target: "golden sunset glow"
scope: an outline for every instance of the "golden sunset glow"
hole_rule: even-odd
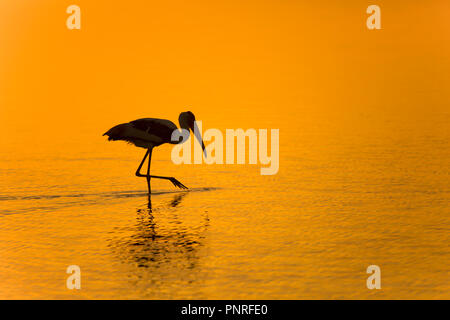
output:
[[[450,264],[448,192],[450,76],[450,2],[446,0],[416,1],[234,1],[210,1],[2,0],[0,10],[0,299],[142,299],[379,299],[394,298],[419,299],[450,298]],[[206,129],[279,129],[279,172],[272,176],[260,176],[260,165],[174,165],[170,158],[172,146],[166,144],[154,150],[151,170],[156,174],[172,174],[193,190],[182,194],[166,181],[153,181],[153,213],[146,212],[146,183],[133,175],[145,151],[121,142],[109,142],[101,135],[116,124],[147,117],[168,119],[176,123],[180,112],[191,110]],[[72,291],[65,287],[67,265],[80,265],[82,272],[82,290]],[[382,267],[382,290],[366,289],[366,268],[373,263]],[[381,7],[381,30],[366,29],[366,7],[372,3]],[[73,3],[81,8],[81,30],[68,30],[66,8]]]

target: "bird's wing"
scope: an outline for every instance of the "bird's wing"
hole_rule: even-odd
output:
[[[161,139],[161,143],[168,143],[171,141],[171,137],[174,130],[177,130],[177,126],[172,122],[168,120],[164,119],[148,118],[139,119],[129,122],[135,129],[146,132],[146,133],[157,137]]]
[[[104,135],[108,135],[108,140],[112,141],[121,140],[129,142],[137,146],[147,148],[151,146],[156,146],[165,142],[159,137],[148,133],[143,131],[136,128],[130,123],[124,123],[116,126],[108,130]]]

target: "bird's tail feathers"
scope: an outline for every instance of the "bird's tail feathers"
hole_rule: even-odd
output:
[[[113,140],[121,140],[122,137],[124,132],[129,125],[129,123],[125,123],[114,126],[102,135],[104,136],[108,136],[108,140],[110,141]]]

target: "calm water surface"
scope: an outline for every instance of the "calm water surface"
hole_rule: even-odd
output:
[[[114,124],[134,119],[91,119],[80,125],[81,130],[70,130],[58,138],[35,128],[3,128],[0,152],[0,273],[1,277],[0,298],[65,298],[228,299],[381,298],[450,298],[450,249],[448,113],[431,111],[419,114],[368,111],[345,114],[308,111],[287,120],[284,114],[228,124],[222,119],[203,119],[205,128],[280,128],[280,172],[273,176],[260,176],[259,165],[192,165],[176,166],[170,162],[170,145],[155,149],[152,167],[154,174],[172,175],[191,188],[188,192],[181,192],[165,181],[153,181],[152,210],[148,208],[145,180],[136,178],[134,172],[145,151],[122,143],[107,143],[101,134]],[[380,265],[382,275],[382,291],[366,289],[366,267],[372,264]],[[82,290],[66,290],[66,267],[73,264],[80,266],[82,275]]]

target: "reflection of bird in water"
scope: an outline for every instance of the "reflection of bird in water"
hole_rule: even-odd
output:
[[[186,194],[179,194],[178,196],[177,194],[171,202],[170,205],[171,207],[175,207],[179,205],[177,204],[180,204],[182,199]]]
[[[151,211],[146,208],[141,208],[137,209],[137,222],[133,229],[133,233],[129,236],[123,239],[112,240],[110,245],[115,253],[123,260],[130,262],[140,268],[150,268],[156,272],[169,272],[176,273],[185,270],[191,270],[196,267],[198,257],[197,252],[199,247],[201,247],[207,229],[209,225],[209,218],[205,215],[197,216],[198,220],[188,222],[184,219],[179,219],[176,211],[172,210],[181,204],[183,198],[189,193],[182,193],[174,196],[166,206],[156,208],[157,211],[167,211],[167,214],[159,215],[155,218]],[[160,269],[163,264],[165,269]]]
[[[179,203],[181,203],[182,198],[187,194],[184,192],[181,193],[176,195],[173,199],[170,204],[170,207],[174,207],[178,206]],[[152,213],[152,205],[151,196],[149,193],[148,198],[148,206],[147,204],[148,212],[151,213]],[[138,214],[141,210],[143,209],[138,209]]]
[[[180,204],[182,199],[186,194],[186,192],[180,192],[179,194],[175,195],[169,206],[172,207],[174,207],[178,206],[179,202]],[[152,213],[152,207],[151,194],[148,194],[148,206],[147,204],[148,212],[151,213]],[[139,211],[143,209],[138,209],[138,212],[141,212]]]
[[[206,157],[205,147],[195,121],[195,117],[192,112],[189,111],[180,113],[179,118],[180,129],[183,129],[179,141],[172,141],[172,133],[179,128],[173,122],[164,119],[146,118],[135,120],[128,123],[120,124],[108,130],[104,135],[108,135],[108,140],[122,140],[134,144],[135,146],[148,149],[136,172],[136,176],[141,177],[146,177],[149,194],[151,193],[150,178],[170,180],[176,187],[183,189],[187,189],[187,187],[173,177],[160,176],[150,175],[150,167],[152,152],[152,148],[166,143],[175,144],[184,143],[187,139],[191,129],[201,145]],[[147,174],[141,174],[140,169],[148,156],[148,161]]]

